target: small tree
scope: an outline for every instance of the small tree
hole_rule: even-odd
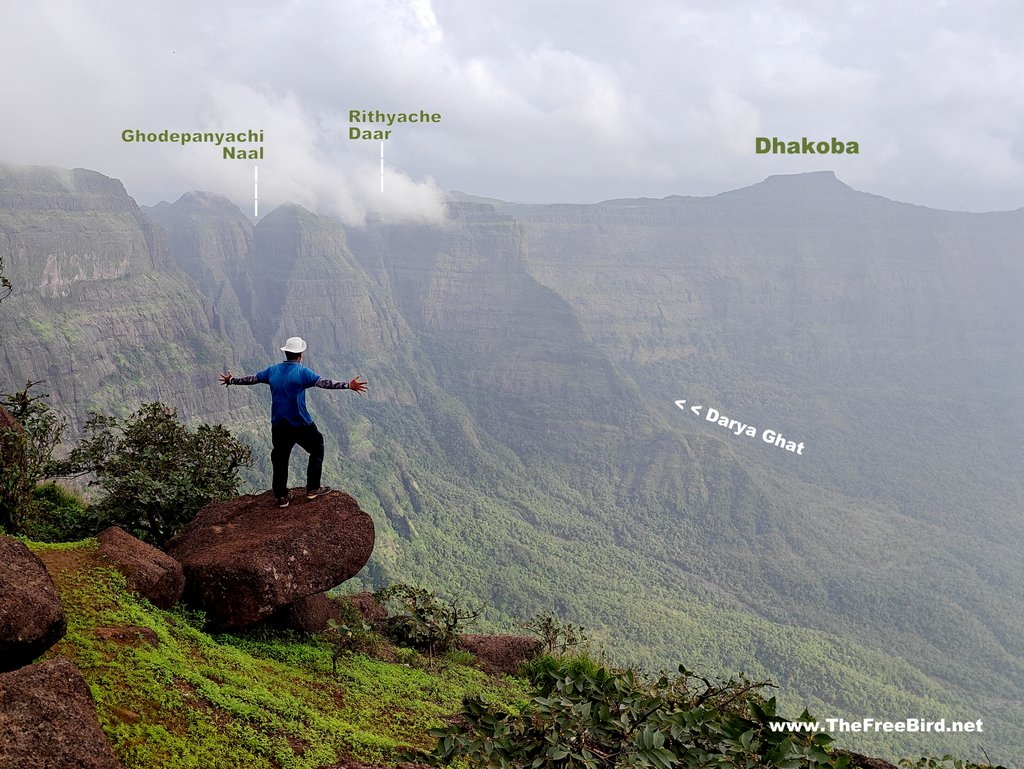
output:
[[[23,389],[12,393],[0,394],[0,407],[4,408],[17,424],[0,424],[0,525],[12,533],[32,534],[28,523],[36,512],[32,493],[40,481],[53,475],[53,451],[62,440],[67,426],[65,419],[45,403],[46,394],[32,394],[32,388],[40,384],[40,380],[27,382]]]
[[[584,628],[561,620],[552,614],[536,614],[530,621],[519,623],[521,627],[533,633],[541,642],[545,653],[552,656],[563,656],[576,652],[584,653],[589,651],[589,642]]]
[[[31,485],[27,481],[27,473],[25,469],[26,439],[24,431],[17,422],[7,412],[0,412],[0,529],[4,532],[19,533],[30,502]]]
[[[4,266],[3,256],[0,254],[0,302],[8,296],[9,296],[13,289],[13,287],[9,279],[3,274]]]
[[[236,439],[222,426],[201,425],[192,432],[178,420],[176,409],[160,403],[147,403],[125,420],[94,414],[84,427],[86,436],[71,453],[63,469],[63,475],[92,474],[90,485],[98,486],[105,494],[93,508],[97,526],[118,525],[144,540],[161,545],[194,517],[203,505],[235,496],[240,483],[238,468],[252,466],[251,450]]]
[[[397,583],[377,592],[375,596],[379,603],[389,607],[389,617],[385,624],[385,631],[393,641],[426,651],[431,662],[437,653],[450,650],[454,645],[460,631],[464,624],[478,619],[482,611],[462,609],[457,600],[443,601],[430,591],[402,583]]]
[[[33,488],[42,480],[53,477],[56,467],[53,457],[55,449],[62,441],[67,429],[67,419],[44,402],[49,396],[45,393],[34,394],[31,390],[45,380],[27,381],[24,388],[13,393],[0,394],[0,403],[23,427],[25,435],[25,468],[29,487]]]

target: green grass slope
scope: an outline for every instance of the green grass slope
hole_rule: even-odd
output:
[[[475,669],[445,661],[428,670],[411,662],[388,663],[358,655],[340,660],[334,675],[329,647],[314,640],[284,636],[211,636],[197,629],[197,618],[184,611],[162,611],[127,591],[123,577],[100,562],[94,540],[70,545],[33,545],[55,579],[68,616],[68,635],[47,654],[68,656],[82,672],[92,690],[101,723],[126,769],[313,769],[345,759],[387,764],[396,763],[403,748],[434,746],[427,729],[444,726],[444,719],[458,711],[464,695],[483,694],[497,702],[515,703],[525,694],[514,682],[499,682]]]

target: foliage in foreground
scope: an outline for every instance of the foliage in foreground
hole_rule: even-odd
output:
[[[777,720],[774,697],[766,700],[758,693],[767,683],[736,679],[714,684],[680,667],[679,674],[650,680],[633,670],[616,670],[601,666],[589,670],[570,659],[548,658],[548,667],[537,677],[535,696],[521,712],[509,712],[477,698],[466,698],[459,725],[431,732],[439,741],[429,760],[435,765],[445,765],[464,758],[470,767],[542,767],[554,769],[610,769],[614,767],[649,767],[656,769],[711,767],[845,768],[850,759],[833,755],[828,748],[833,738],[825,734],[796,734],[773,731],[769,723]]]
[[[612,669],[584,655],[558,656],[547,654],[532,662],[525,670],[535,689],[527,706],[512,710],[488,703],[478,697],[466,697],[461,714],[449,727],[430,731],[438,741],[432,753],[408,756],[440,767],[455,763],[475,769],[623,769],[628,768],[663,769],[846,769],[854,765],[851,754],[832,749],[833,738],[827,733],[792,732],[778,726],[789,720],[776,714],[776,699],[761,695],[768,682],[753,682],[742,677],[714,683],[680,666],[677,675],[648,678],[633,669]],[[905,769],[994,769],[947,756],[900,762]],[[798,721],[813,721],[805,709]]]
[[[925,756],[916,760],[906,759],[901,760],[899,765],[904,769],[1007,769],[1002,766],[994,766],[988,763],[980,764],[970,762],[948,755],[940,757],[931,757]]]
[[[54,482],[45,482],[35,486],[31,493],[31,507],[23,522],[22,531],[28,537],[37,541],[51,543],[79,541],[96,533],[96,528],[90,516],[88,503],[77,493]]]
[[[89,474],[105,495],[92,509],[96,530],[114,524],[153,544],[162,544],[193,518],[205,504],[236,496],[241,480],[237,471],[252,464],[251,451],[220,425],[213,426],[202,424],[192,431],[179,421],[175,409],[160,403],[147,403],[126,419],[94,414],[85,425],[86,436],[73,450],[62,468],[62,474]]]

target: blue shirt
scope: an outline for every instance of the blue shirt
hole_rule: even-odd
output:
[[[286,422],[294,426],[300,426],[312,423],[312,419],[307,410],[305,399],[305,390],[316,385],[321,376],[296,361],[284,361],[258,372],[255,376],[256,382],[269,384],[272,392],[272,423]]]

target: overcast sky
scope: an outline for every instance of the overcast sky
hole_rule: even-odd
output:
[[[177,0],[173,3],[118,0],[36,0],[4,3],[0,15],[0,62],[4,76],[0,161],[87,167],[121,179],[138,202],[149,205],[195,188],[224,193],[251,210],[253,162],[222,160],[217,148],[124,144],[123,129],[205,131],[253,128],[265,130],[265,159],[259,162],[261,214],[278,202],[293,201],[358,222],[365,213],[431,215],[443,189],[527,202],[588,202],[624,196],[706,195],[755,183],[770,174],[830,169],[853,187],[909,202],[956,210],[1003,210],[1024,207],[1024,6],[1014,2],[782,2],[541,0]],[[379,142],[349,140],[349,109],[422,110],[442,114],[437,125],[401,127],[385,145],[385,193],[379,193]],[[755,136],[858,141],[859,156],[756,156]]]

